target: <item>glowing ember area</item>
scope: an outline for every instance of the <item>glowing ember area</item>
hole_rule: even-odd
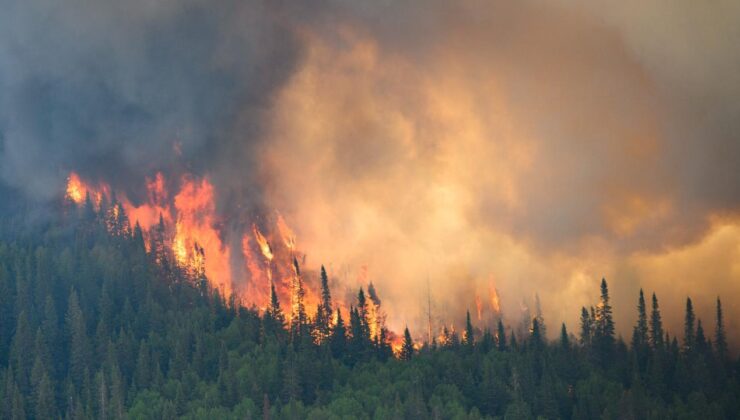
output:
[[[294,232],[290,228],[285,221],[282,215],[278,214],[277,219],[277,227],[283,241],[285,245],[289,250],[294,251],[296,244],[296,237]]]
[[[496,289],[492,284],[489,290],[490,300],[491,307],[494,312],[499,313],[500,313],[501,309],[500,305],[500,301],[497,289]]]
[[[66,197],[78,204],[81,204],[84,200],[87,189],[80,179],[76,173],[71,173],[67,180]]]
[[[267,261],[272,261],[273,257],[274,257],[270,246],[267,240],[254,223],[253,226],[253,232],[256,240],[263,255]]]
[[[108,184],[86,182],[76,173],[70,173],[64,197],[81,208],[89,194],[95,212],[104,212],[103,223],[112,235],[131,235],[137,223],[145,239],[146,248],[158,263],[164,266],[172,264],[195,282],[205,280],[225,297],[234,296],[240,303],[265,308],[269,302],[270,287],[273,282],[281,302],[288,304],[296,317],[305,318],[317,308],[317,294],[306,285],[300,273],[299,259],[304,258],[296,249],[296,235],[279,212],[265,232],[255,223],[250,224],[251,229],[242,235],[236,260],[232,261],[232,245],[226,242],[223,227],[224,221],[219,218],[216,208],[216,192],[210,180],[186,175],[173,182],[160,173],[146,180],[146,199],[136,204],[123,193],[112,194]],[[376,307],[371,304],[373,319],[379,318]],[[242,265],[246,270],[234,269],[240,265],[239,258],[243,259]],[[373,320],[372,332],[378,330]],[[346,307],[338,302],[338,307]]]
[[[477,294],[476,293],[475,299],[477,314],[477,319],[480,321],[482,318],[482,302],[480,296]]]

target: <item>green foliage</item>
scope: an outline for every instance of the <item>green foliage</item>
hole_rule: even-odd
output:
[[[377,289],[359,290],[346,325],[343,313],[332,303],[327,274],[320,271],[321,299],[316,315],[309,319],[300,301],[292,302],[287,320],[273,285],[270,304],[264,313],[238,306],[202,281],[172,264],[162,234],[155,226],[148,252],[140,226],[131,229],[121,206],[113,199],[99,210],[85,204],[76,219],[48,225],[27,235],[0,241],[0,399],[3,418],[265,419],[386,419],[679,418],[730,418],[740,410],[737,364],[733,365],[726,341],[720,300],[713,340],[687,305],[688,346],[682,351],[675,338],[666,338],[655,294],[649,320],[642,291],[638,299],[637,318],[630,349],[614,337],[614,323],[605,280],[598,305],[581,311],[580,343],[572,339],[563,323],[558,342],[549,343],[540,309],[527,330],[507,327],[499,318],[495,332],[475,330],[468,312],[462,341],[454,330],[447,329],[439,346],[430,343],[417,350],[409,329],[404,330],[399,351],[393,358],[389,344],[392,333],[381,328],[379,338],[370,338],[368,297],[378,305]],[[303,299],[301,274],[295,261],[295,298]]]

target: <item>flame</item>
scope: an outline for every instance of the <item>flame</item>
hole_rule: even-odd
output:
[[[278,230],[285,246],[292,252],[295,250],[296,244],[296,236],[290,227],[289,227],[280,213],[278,213],[277,216],[277,222],[276,222]]]
[[[160,214],[166,223],[173,223],[172,212],[168,203],[168,192],[166,188],[166,183],[162,173],[157,173],[153,179],[146,179],[148,202],[138,206],[134,205],[126,199],[121,200],[122,204],[132,223],[139,223],[142,229],[148,230],[159,222]]]
[[[182,265],[194,271],[198,269],[198,259],[202,256],[204,260],[204,270],[207,277],[216,283],[224,295],[229,296],[233,291],[231,279],[230,256],[230,249],[222,241],[216,228],[217,222],[215,209],[214,192],[212,184],[205,178],[198,181],[185,177],[182,181],[182,186],[179,193],[174,197],[174,206],[177,213],[177,219],[174,240],[174,248],[177,261]]]
[[[480,297],[476,292],[475,299],[476,306],[477,312],[477,318],[479,322],[482,318],[482,302]]]
[[[500,301],[497,289],[496,290],[495,286],[491,285],[489,288],[489,293],[491,308],[492,309],[494,313],[500,313],[501,310],[500,305]]]
[[[272,261],[274,255],[270,246],[266,238],[260,231],[256,224],[253,224],[252,226],[255,239],[256,240],[263,255],[267,261]]]
[[[84,182],[77,173],[71,172],[67,179],[67,183],[65,197],[78,205],[83,204],[88,194],[89,194],[95,207],[98,209],[102,200],[103,194],[108,195],[109,189],[107,186],[94,187]]]
[[[270,286],[274,284],[280,301],[294,314],[302,310],[307,317],[314,314],[320,300],[314,280],[319,277],[310,271],[301,272],[300,262],[305,261],[305,255],[297,253],[295,234],[280,214],[262,230],[253,222],[250,231],[242,232],[240,246],[247,278],[235,283],[235,274],[240,270],[232,270],[232,251],[222,234],[222,223],[216,210],[216,192],[208,177],[182,176],[175,183],[160,173],[145,179],[146,197],[140,202],[131,201],[124,192],[116,191],[115,196],[107,183],[86,183],[77,173],[71,172],[67,180],[65,196],[79,207],[84,204],[87,194],[91,197],[95,211],[99,212],[104,199],[110,204],[105,213],[97,215],[111,233],[118,235],[131,235],[136,224],[141,228],[147,252],[153,253],[156,261],[160,263],[168,261],[194,281],[206,280],[225,296],[234,296],[238,302],[264,308],[269,304]],[[386,316],[377,297],[368,299],[368,316],[371,338],[377,339],[385,327]],[[367,285],[368,269],[363,266],[358,280]],[[334,305],[347,315],[348,304],[337,299]],[[332,322],[337,323],[335,311]],[[395,336],[388,331],[389,340]]]
[[[72,172],[67,179],[66,197],[76,203],[80,204],[84,201],[87,190],[87,188],[76,173]]]

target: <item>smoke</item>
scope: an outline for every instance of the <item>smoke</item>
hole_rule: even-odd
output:
[[[159,171],[208,175],[216,186],[219,212],[242,223],[251,208],[278,209],[296,231],[298,247],[308,253],[308,266],[326,265],[345,288],[358,288],[358,277],[375,285],[391,326],[424,331],[429,296],[438,322],[460,321],[467,308],[474,312],[477,295],[491,313],[490,290],[499,290],[504,318],[517,323],[538,291],[551,334],[562,320],[574,331],[579,308],[595,301],[600,277],[609,280],[621,331],[630,331],[638,287],[657,291],[668,322],[676,325],[685,296],[691,293],[708,326],[714,297],[740,298],[738,279],[740,184],[736,175],[740,153],[740,95],[739,6],[734,2],[667,2],[459,1],[362,2],[325,0],[310,7],[292,3],[251,1],[202,1],[68,2],[0,0],[0,174],[5,183],[39,200],[59,193],[69,170],[91,179],[103,179],[136,199],[143,178]],[[726,305],[727,319],[740,316]]]
[[[0,18],[0,88],[0,121],[3,140],[2,177],[8,184],[25,189],[33,197],[47,199],[59,193],[68,172],[74,170],[91,179],[103,179],[124,190],[142,184],[141,180],[159,170],[176,171],[181,165],[196,173],[213,172],[222,179],[231,178],[236,165],[247,167],[251,164],[249,149],[259,138],[259,119],[273,92],[291,72],[300,48],[291,31],[282,25],[279,10],[259,1],[240,2],[166,1],[103,2],[79,0],[69,2],[39,1],[20,2],[2,1],[4,12]],[[241,185],[256,184],[248,178]]]

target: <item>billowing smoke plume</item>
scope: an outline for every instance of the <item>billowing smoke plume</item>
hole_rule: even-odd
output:
[[[621,331],[629,331],[639,286],[656,293],[675,332],[684,297],[690,293],[707,324],[716,293],[731,301],[740,297],[739,161],[740,157],[740,58],[737,2],[610,3],[543,1],[320,2],[309,8],[281,2],[139,2],[99,4],[80,0],[72,2],[9,2],[0,18],[0,170],[5,182],[39,198],[57,195],[69,170],[106,181],[136,196],[140,180],[156,171],[209,175],[217,189],[220,212],[239,219],[249,208],[278,209],[294,228],[309,265],[326,264],[333,278],[351,289],[372,280],[383,300],[391,326],[409,325],[423,332],[430,300],[436,323],[455,321],[480,305],[491,314],[497,304],[512,323],[534,309],[534,294],[540,292],[546,323],[565,321],[573,331],[579,307],[594,302],[600,277],[609,279]],[[728,320],[740,318],[728,305]]]
[[[259,188],[249,173],[254,164],[250,148],[260,137],[260,122],[274,90],[291,74],[300,50],[292,29],[281,24],[280,10],[260,1],[163,1],[103,2],[80,0],[62,3],[43,1],[3,1],[0,23],[0,88],[0,119],[3,142],[2,177],[8,184],[25,189],[33,197],[48,198],[59,192],[70,169],[90,178],[103,178],[116,187],[127,188],[142,184],[141,180],[159,170],[172,171],[182,164],[197,173],[210,172],[221,179],[233,178],[239,168],[241,186],[248,191]]]

